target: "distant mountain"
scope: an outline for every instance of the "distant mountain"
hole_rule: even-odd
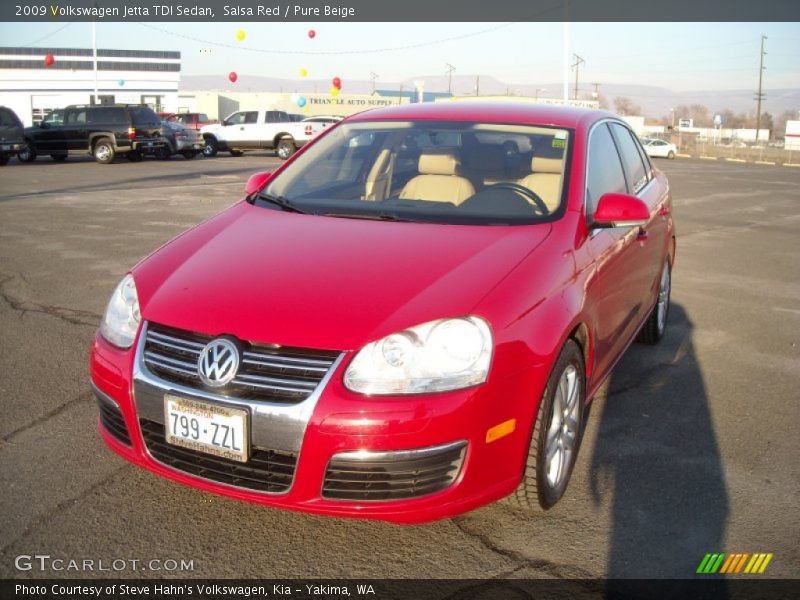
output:
[[[737,112],[752,113],[755,109],[754,90],[699,91],[675,92],[666,88],[654,86],[615,84],[600,85],[599,91],[608,101],[611,108],[615,97],[626,97],[642,107],[645,116],[657,118],[669,114],[670,109],[679,105],[700,104],[707,106],[713,114],[727,108]],[[234,91],[302,93],[325,92],[332,86],[329,80],[309,79],[295,80],[240,74],[236,84],[231,84],[224,75],[182,75],[180,90]],[[538,90],[540,97],[562,97],[562,87],[561,83],[517,84],[507,83],[490,76],[454,75],[450,87],[455,95],[475,95],[477,86],[479,95],[508,95],[536,96]],[[800,110],[800,89],[765,89],[766,98],[762,105],[763,110],[775,116],[786,110]],[[424,81],[424,90],[428,92],[446,92],[448,88],[448,77],[441,75],[415,77],[396,82],[377,81],[374,86],[378,90],[413,90],[415,81]],[[343,93],[368,94],[373,90],[372,81],[356,80],[343,80]],[[594,88],[588,84],[580,84],[579,96],[584,99]]]

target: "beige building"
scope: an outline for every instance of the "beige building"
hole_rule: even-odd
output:
[[[209,118],[221,120],[234,112],[244,110],[278,110],[310,116],[321,115],[347,116],[370,109],[408,103],[408,98],[391,98],[378,95],[354,95],[344,94],[334,97],[329,93],[293,93],[190,91],[180,91],[178,95],[178,112],[199,112],[207,114]],[[300,107],[301,99],[305,100],[304,106]]]

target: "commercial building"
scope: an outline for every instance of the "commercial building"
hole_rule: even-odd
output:
[[[143,103],[158,111],[178,111],[178,91],[181,67],[181,53],[175,51],[97,49],[96,58],[91,48],[0,47],[0,103],[13,109],[26,126],[36,123],[50,110],[74,104]]]

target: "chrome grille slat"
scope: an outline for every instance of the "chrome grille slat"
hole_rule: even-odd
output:
[[[313,393],[339,356],[336,352],[251,344],[239,342],[245,346],[241,353],[241,364],[236,377],[224,388],[215,390],[231,397],[295,404],[301,402]],[[205,345],[215,337],[148,323],[142,357],[144,364],[152,374],[166,381],[177,383],[201,390],[205,389],[197,372],[197,362]]]

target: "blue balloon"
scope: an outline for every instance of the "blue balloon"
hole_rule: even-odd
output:
[[[120,87],[124,86],[125,82],[125,80],[121,79],[117,82]]]
[[[301,96],[297,101],[298,106],[302,108],[303,107],[305,106],[307,102],[305,97],[303,97]]]

